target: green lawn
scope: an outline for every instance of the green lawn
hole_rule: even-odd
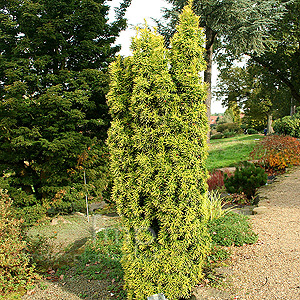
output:
[[[209,156],[207,162],[207,166],[209,171],[219,168],[234,166],[236,164],[242,161],[248,160],[250,159],[249,155],[258,141],[259,140],[263,139],[263,135],[256,134],[254,135],[241,135],[230,138],[211,140],[209,147]]]

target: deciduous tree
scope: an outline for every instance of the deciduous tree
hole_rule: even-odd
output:
[[[246,53],[262,53],[265,49],[265,45],[270,43],[270,33],[269,35],[270,26],[274,24],[282,17],[284,10],[284,4],[276,0],[265,0],[261,1],[251,0],[242,0],[238,1],[232,0],[227,0],[223,1],[217,0],[194,0],[193,9],[196,14],[200,17],[200,26],[205,29],[206,41],[206,54],[205,56],[207,68],[204,74],[204,80],[208,86],[208,94],[206,102],[208,110],[208,117],[210,117],[211,99],[211,87],[213,52],[219,48],[221,54],[225,54],[227,60],[232,60],[238,55]],[[168,27],[160,26],[160,30],[169,37],[173,34],[174,26],[179,13],[188,0],[166,0],[173,5],[173,9],[165,9],[165,18],[171,20]]]

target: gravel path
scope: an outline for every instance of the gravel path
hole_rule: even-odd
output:
[[[227,268],[223,268],[219,271],[224,274],[227,282],[231,282],[231,286],[224,292],[212,289],[208,290],[200,287],[195,292],[196,298],[208,300],[212,299],[221,300],[227,299],[260,300],[264,299],[273,300],[277,299],[286,300],[300,300],[300,167],[287,174],[281,175],[274,184],[262,187],[260,191],[261,200],[260,205],[266,207],[265,212],[251,217],[254,231],[259,234],[259,241],[254,245],[249,245],[234,249],[231,266]]]
[[[197,300],[225,300],[229,299],[250,300],[261,300],[265,299],[272,300],[278,299],[285,300],[300,300],[300,168],[296,168],[291,173],[282,175],[272,185],[264,186],[260,191],[261,200],[260,206],[266,206],[265,213],[251,216],[254,231],[259,234],[259,241],[254,245],[247,245],[233,250],[232,262],[230,266],[219,270],[225,277],[230,286],[221,291],[216,289],[201,287],[196,288],[194,292]],[[74,282],[68,280],[56,283],[47,282],[47,288],[37,287],[31,295],[26,295],[23,300],[52,300],[109,299],[111,295],[102,291],[100,286],[92,282]]]

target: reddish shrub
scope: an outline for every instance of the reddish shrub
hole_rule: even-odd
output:
[[[224,185],[224,172],[220,170],[215,170],[217,171],[211,172],[209,174],[210,176],[207,182],[208,184],[208,189],[209,191],[214,190],[218,188],[222,188]],[[227,170],[225,170],[225,172],[228,176],[229,178],[232,174]]]
[[[273,136],[268,136],[261,140],[255,148],[250,154],[253,160],[257,160],[260,165],[270,174],[279,173],[285,170],[287,166],[300,165],[300,143],[295,137],[276,135],[271,135]]]

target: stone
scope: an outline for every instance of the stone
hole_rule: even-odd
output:
[[[53,218],[50,224],[51,225],[53,226],[58,225],[58,219],[55,218],[54,220]]]
[[[257,207],[253,209],[253,214],[258,214],[258,215],[266,213],[268,210],[269,209],[265,206],[261,206]]]
[[[147,297],[147,300],[167,300],[163,294],[157,294]]]

